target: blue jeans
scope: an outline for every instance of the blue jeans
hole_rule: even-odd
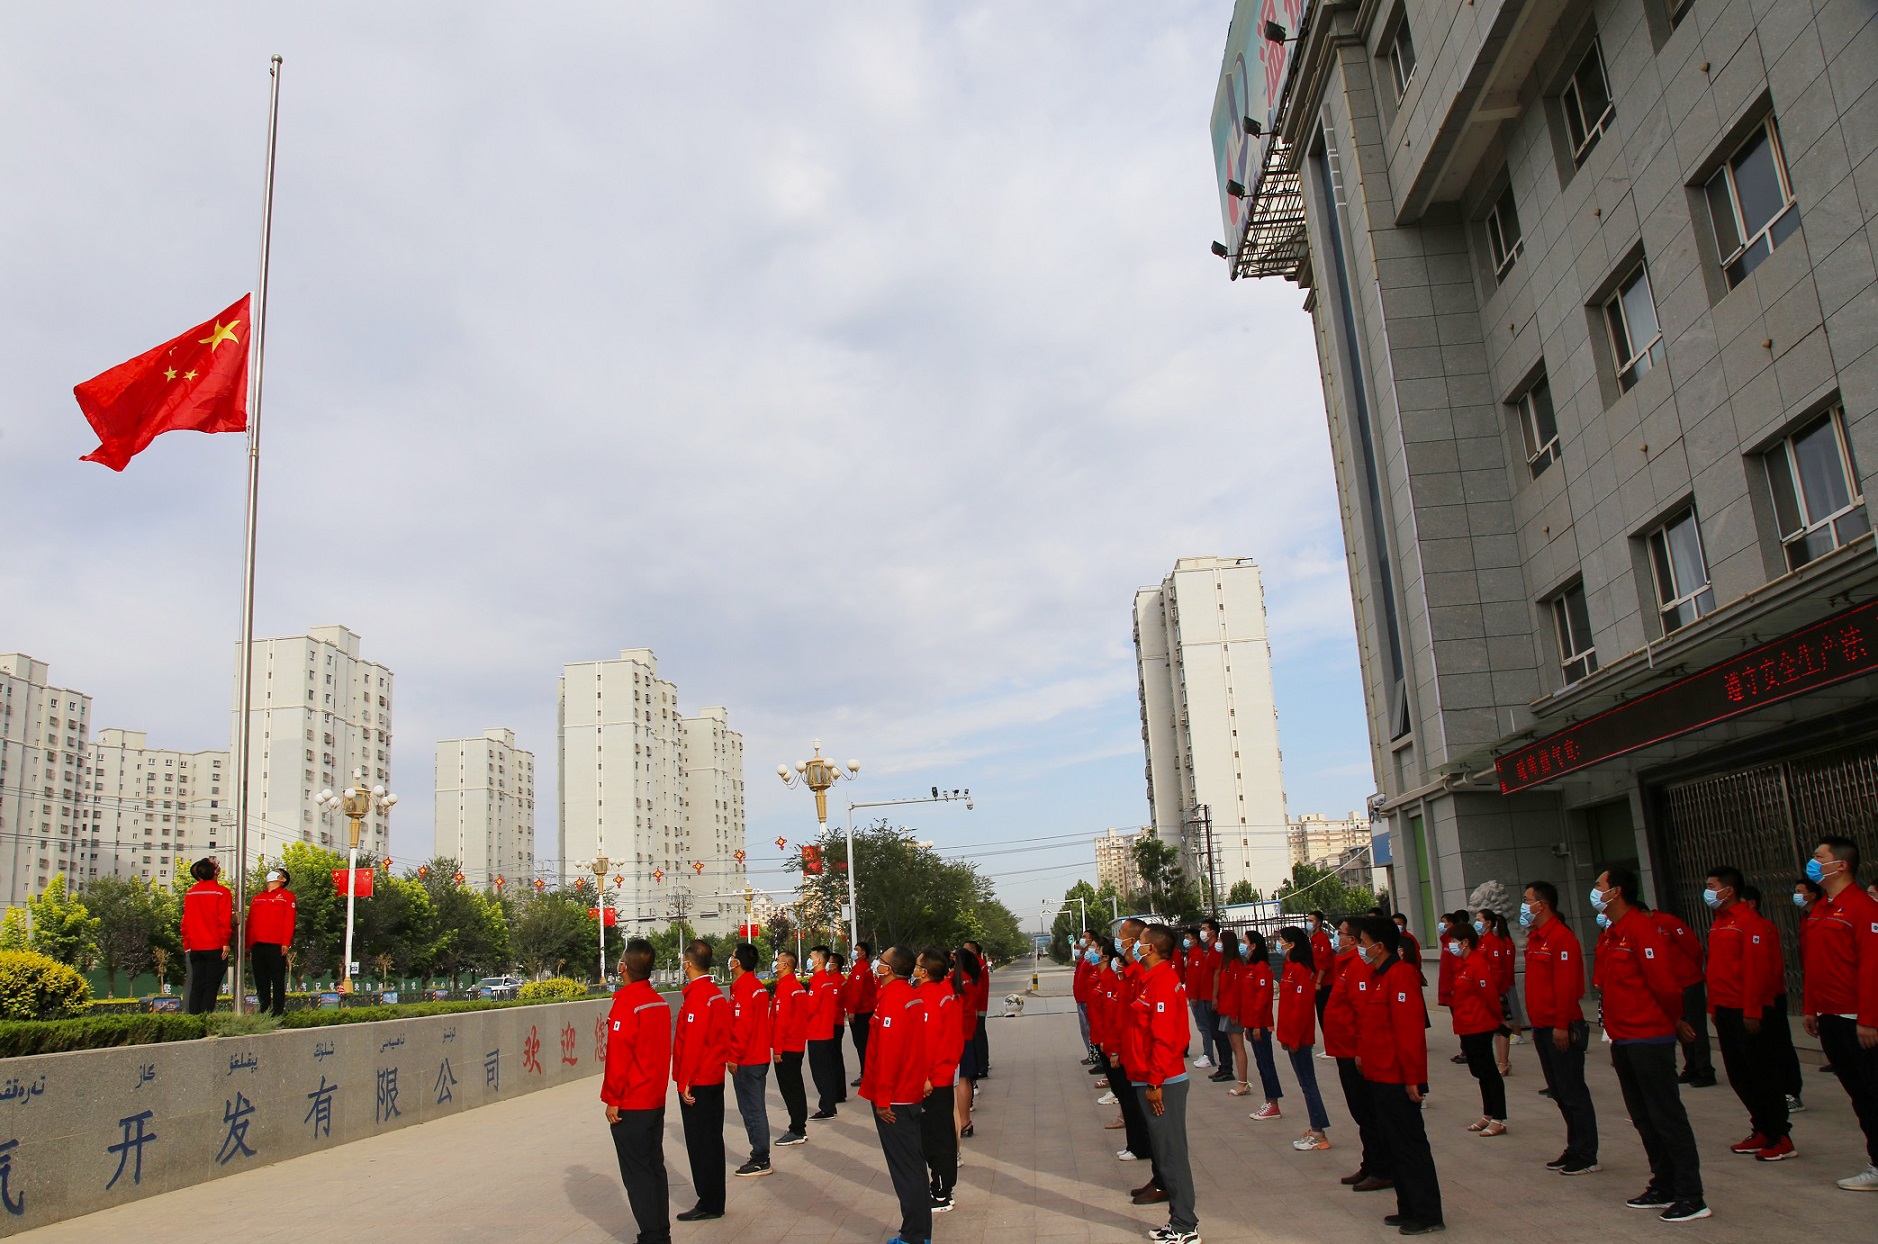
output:
[[[1246,1038],[1251,1047],[1258,1070],[1265,1099],[1275,1102],[1283,1097],[1281,1085],[1277,1075],[1273,1053],[1274,1044],[1271,1033],[1268,1028],[1263,1037],[1255,1037],[1250,1029],[1246,1032]]]
[[[770,1132],[767,1116],[766,1093],[769,1064],[765,1063],[737,1066],[733,1074],[733,1083],[737,1105],[750,1145],[750,1161],[765,1165],[769,1162]]]
[[[1329,1120],[1318,1088],[1313,1061],[1314,1045],[1306,1045],[1293,1048],[1287,1051],[1293,1071],[1299,1083],[1300,1090],[1305,1099],[1310,1128],[1323,1132],[1329,1125]]]
[[[1216,1066],[1221,1065],[1219,1047],[1225,1045],[1217,1028],[1216,1012],[1213,1002],[1204,1000],[1190,1000],[1190,1010],[1194,1024],[1198,1030],[1201,1054],[1211,1059]]]

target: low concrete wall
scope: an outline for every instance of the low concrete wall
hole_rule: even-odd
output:
[[[82,1214],[596,1074],[604,1061],[604,1017],[611,999],[278,1032],[250,1038],[221,1038],[10,1059],[0,1062],[0,1237]]]

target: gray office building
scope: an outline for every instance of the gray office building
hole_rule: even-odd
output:
[[[1868,0],[1247,0],[1233,23],[1213,126],[1231,275],[1296,281],[1314,325],[1343,514],[1381,816],[1388,820],[1397,897],[1423,930],[1485,880],[1553,879],[1580,929],[1598,864],[1636,863],[1659,903],[1707,927],[1700,892],[1708,867],[1733,862],[1770,896],[1763,909],[1791,929],[1789,893],[1818,832],[1849,833],[1878,859],[1878,570],[1862,480],[1878,461],[1878,289],[1872,220],[1878,212],[1878,8]]]

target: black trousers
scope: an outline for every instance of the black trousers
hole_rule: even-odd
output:
[[[249,948],[256,990],[257,1012],[270,1012],[277,1016],[284,1014],[286,990],[286,964],[283,947],[278,944],[257,942]]]
[[[1427,1137],[1420,1105],[1408,1097],[1408,1086],[1371,1081],[1370,1096],[1383,1145],[1393,1156],[1397,1212],[1410,1222],[1418,1225],[1444,1222],[1438,1176]]]
[[[1585,1079],[1585,1064],[1588,1047],[1589,1025],[1582,1020],[1570,1026],[1568,1050],[1559,1051],[1554,1044],[1554,1028],[1534,1028],[1533,1037],[1546,1084],[1565,1122],[1567,1136],[1565,1152],[1568,1158],[1593,1163],[1597,1160],[1599,1144],[1595,1109]]]
[[[185,1010],[188,1014],[212,1013],[216,1006],[221,982],[225,972],[226,960],[222,950],[185,952],[187,968]]]
[[[1150,1161],[1153,1184],[1160,1187],[1160,1173],[1154,1162],[1154,1153],[1143,1110],[1130,1085],[1124,1070],[1119,1065],[1109,1064],[1107,1068],[1107,1083],[1119,1102],[1124,1119],[1126,1148],[1140,1159]]]
[[[1506,1117],[1506,1101],[1504,1080],[1499,1072],[1494,1045],[1495,1031],[1490,1031],[1461,1035],[1461,1047],[1470,1072],[1479,1083],[1482,1102],[1482,1112],[1487,1118],[1504,1121]]]
[[[1779,1021],[1770,1025],[1768,1047],[1777,1066],[1777,1080],[1784,1094],[1799,1098],[1803,1095],[1804,1086],[1800,1063],[1793,1042],[1787,994],[1781,993],[1774,998],[1763,1017]]]
[[[1627,1110],[1643,1144],[1651,1173],[1651,1186],[1677,1201],[1702,1202],[1703,1193],[1697,1145],[1680,1095],[1676,1073],[1676,1053],[1673,1043],[1624,1042],[1612,1044],[1612,1061]]]
[[[874,1113],[877,1131],[901,1212],[899,1238],[905,1241],[929,1241],[932,1237],[932,1204],[922,1137],[923,1111],[920,1103],[895,1104],[891,1107],[896,1119],[891,1124]]]
[[[959,1143],[954,1109],[956,1084],[934,1088],[921,1105],[922,1145],[930,1180],[930,1191],[937,1196],[949,1196],[957,1182],[959,1151]]]
[[[1329,986],[1318,988],[1315,994],[1315,1008],[1319,1027],[1321,1028],[1331,990]]]
[[[1715,1077],[1709,1033],[1705,982],[1698,982],[1683,991],[1683,1018],[1695,1031],[1697,1040],[1682,1046],[1684,1071],[1693,1079],[1710,1080]]]
[[[788,1114],[788,1131],[800,1135],[806,1133],[807,1104],[803,1078],[804,1051],[786,1052],[779,1053],[776,1065],[776,1082]]]
[[[845,1081],[840,1059],[840,1041],[838,1037],[830,1040],[811,1040],[807,1042],[807,1056],[811,1077],[818,1093],[817,1112],[833,1112],[844,1095]]]
[[[713,1084],[693,1084],[689,1091],[694,1100],[689,1105],[680,1098],[680,1110],[692,1182],[697,1195],[697,1207],[716,1213],[723,1213],[726,1197],[725,1146],[723,1136],[725,1109],[725,1090],[723,1082]]]
[[[670,1227],[668,1179],[662,1149],[665,1110],[662,1106],[655,1110],[622,1110],[620,1120],[610,1126],[622,1180],[638,1229],[637,1244],[670,1244]]]
[[[1859,1044],[1854,1020],[1834,1015],[1818,1016],[1819,1035],[1824,1054],[1851,1100],[1854,1111],[1867,1142],[1867,1155],[1872,1165],[1878,1166],[1878,1048],[1866,1049]]]
[[[838,1022],[829,1045],[833,1060],[833,1080],[836,1090],[836,1102],[847,1102],[849,1085],[846,1067],[844,1047],[841,1037],[841,1028]]]
[[[978,1078],[988,1077],[990,1067],[987,1025],[987,1016],[980,1013],[977,1017],[973,1038]]]
[[[849,1029],[857,1058],[857,1077],[864,1075],[867,1046],[873,1011],[856,1014],[849,1022]]]
[[[1337,1061],[1339,1077],[1348,1110],[1357,1127],[1361,1146],[1361,1170],[1373,1178],[1393,1180],[1393,1164],[1388,1149],[1383,1145],[1370,1092],[1370,1086],[1357,1068],[1355,1058],[1338,1057]]]
[[[1765,1137],[1770,1143],[1777,1142],[1790,1134],[1790,1118],[1784,1089],[1780,1081],[1781,1070],[1771,1038],[1774,1029],[1787,1027],[1785,1014],[1763,1014],[1760,1033],[1748,1033],[1741,1008],[1717,1007],[1714,1014],[1715,1032],[1729,1084],[1750,1115],[1751,1130]]]

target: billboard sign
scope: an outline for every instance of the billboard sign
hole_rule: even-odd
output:
[[[1229,181],[1250,192],[1259,178],[1295,40],[1311,0],[1236,0],[1212,113],[1211,132],[1226,243],[1235,263],[1245,240],[1250,211],[1250,199],[1227,189]],[[1282,27],[1287,41],[1281,43],[1266,38],[1267,23]],[[1248,132],[1247,121],[1255,123],[1261,132],[1257,136]]]

